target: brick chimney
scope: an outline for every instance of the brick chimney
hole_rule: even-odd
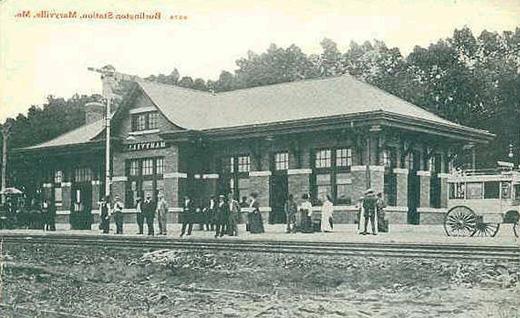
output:
[[[85,120],[86,124],[90,124],[99,120],[103,119],[105,115],[105,111],[106,106],[101,103],[97,102],[90,102],[85,104]]]

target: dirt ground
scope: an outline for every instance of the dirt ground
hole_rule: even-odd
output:
[[[294,255],[167,250],[121,249],[40,245],[15,245],[5,244],[2,283],[2,304],[0,317],[29,317],[46,312],[62,312],[64,318],[73,314],[95,317],[475,317],[520,317],[520,267],[515,264],[473,261],[469,262],[389,258],[333,257],[310,255]]]

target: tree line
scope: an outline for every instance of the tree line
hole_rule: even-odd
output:
[[[236,61],[237,69],[232,72],[222,71],[216,81],[182,76],[176,68],[168,74],[149,75],[146,79],[165,84],[205,91],[219,92],[307,79],[335,76],[347,73],[454,122],[487,130],[497,135],[491,146],[481,147],[477,153],[480,166],[493,166],[496,160],[508,160],[510,143],[515,153],[513,159],[519,164],[520,146],[520,26],[514,31],[495,32],[483,31],[476,37],[468,27],[454,30],[452,37],[439,40],[426,48],[417,46],[405,57],[398,48],[390,48],[382,41],[375,40],[362,43],[351,42],[347,50],[342,53],[334,41],[326,38],[321,41],[322,52],[315,54],[307,54],[294,44],[286,48],[271,44],[265,52],[259,54],[251,51]],[[89,101],[98,100],[100,96],[74,96],[68,99],[50,96],[44,105],[31,107],[26,115],[20,114],[14,119],[8,119],[13,126],[9,144],[15,147],[24,147],[51,139],[84,123],[84,104]]]

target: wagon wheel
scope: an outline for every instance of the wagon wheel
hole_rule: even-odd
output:
[[[483,237],[494,237],[497,233],[500,227],[500,223],[489,223],[477,222],[476,227],[474,233],[470,236]]]
[[[465,206],[456,206],[448,211],[445,217],[444,223],[444,227],[445,231],[448,236],[470,236],[475,232],[477,223],[477,218],[474,212],[469,208]]]
[[[515,223],[514,222],[513,229],[514,235],[518,238],[520,235],[520,220]]]

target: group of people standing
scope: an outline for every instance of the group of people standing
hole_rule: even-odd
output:
[[[331,232],[334,227],[333,211],[334,207],[331,196],[327,194],[324,198],[321,207],[321,217],[315,218],[312,204],[308,194],[303,194],[301,203],[299,207],[290,193],[284,207],[286,215],[286,233],[311,233],[319,231],[324,232]],[[382,193],[375,194],[372,189],[368,189],[365,193],[364,197],[360,199],[358,219],[358,227],[360,234],[364,235],[368,234],[368,223],[371,222],[372,234],[375,235],[379,232],[388,232],[388,224],[385,218],[384,209],[386,205],[382,197]],[[365,227],[361,232],[361,226]]]
[[[246,230],[252,233],[264,233],[264,228],[256,193],[252,193],[249,203],[246,197],[242,197],[242,202],[238,202],[231,192],[228,196],[222,195],[216,196],[211,196],[206,206],[198,206],[189,196],[185,196],[179,218],[179,222],[182,223],[180,237],[192,235],[193,224],[200,224],[200,230],[215,231],[215,237],[221,237],[225,235],[238,236],[238,225],[242,212],[247,211],[246,224]],[[139,197],[136,201],[136,221],[139,229],[138,234],[144,234],[144,226],[147,225],[147,234],[151,236],[155,235],[154,226],[154,221],[157,216],[159,235],[167,235],[167,217],[169,206],[162,193],[158,193],[158,203],[152,199],[151,195],[147,194],[143,202]],[[110,220],[113,219],[116,225],[116,234],[123,234],[123,225],[124,221],[123,212],[124,206],[119,197],[115,196],[114,203],[110,204],[110,198],[106,197],[100,201],[100,220],[99,229],[106,235],[110,230]]]
[[[378,232],[388,232],[388,225],[386,221],[384,213],[384,209],[386,205],[382,197],[382,193],[375,194],[375,193],[372,189],[368,189],[365,193],[365,195],[360,201],[359,229],[361,235],[368,235],[368,223],[370,222],[373,235],[377,235]],[[364,228],[361,232],[361,226],[362,222],[364,224]]]
[[[256,193],[251,193],[250,203],[245,196],[240,203],[231,192],[229,193],[227,197],[222,194],[217,197],[211,196],[206,206],[196,207],[190,197],[186,196],[184,200],[183,209],[181,215],[181,219],[182,227],[180,236],[187,235],[191,235],[193,224],[199,224],[201,230],[211,231],[215,231],[215,238],[221,237],[225,235],[234,236],[239,236],[238,226],[242,212],[247,211],[246,224],[246,231],[253,233],[263,233],[264,229]]]
[[[303,194],[301,204],[298,206],[294,199],[294,195],[290,194],[284,208],[286,215],[286,233],[295,233],[299,232],[304,233],[312,233],[317,231],[328,232],[332,232],[334,224],[333,219],[333,204],[330,195],[327,194],[321,207],[321,217],[318,219],[314,218],[314,213],[312,203],[311,203],[309,194]]]
[[[2,219],[0,228],[15,228],[38,229],[42,229],[45,231],[55,231],[56,229],[55,223],[56,213],[56,206],[49,200],[44,200],[41,202],[33,198],[28,205],[25,199],[13,200],[12,198],[8,197],[4,206],[2,206]]]

